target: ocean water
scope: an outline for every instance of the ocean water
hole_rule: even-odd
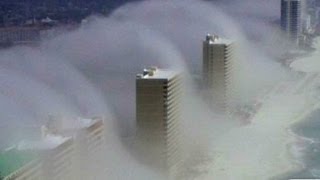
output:
[[[308,116],[305,120],[298,123],[293,126],[292,129],[293,132],[298,135],[298,139],[299,139],[297,144],[292,146],[290,150],[291,150],[293,156],[296,160],[296,162],[302,165],[302,169],[296,172],[292,172],[287,174],[282,177],[275,179],[285,179],[296,178],[305,179],[316,178],[320,178],[320,110],[316,110]]]

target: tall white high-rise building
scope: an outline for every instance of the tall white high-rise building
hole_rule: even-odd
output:
[[[156,68],[144,69],[143,74],[138,74],[136,80],[136,107],[137,129],[137,134],[139,139],[142,143],[141,147],[143,156],[149,165],[154,165],[160,167],[170,175],[175,175],[178,171],[180,163],[180,152],[179,154],[180,146],[179,133],[181,113],[182,80],[181,74],[174,71],[172,71]]]
[[[301,33],[302,29],[301,23],[302,15],[302,4],[301,0],[281,0],[281,27],[283,31],[287,34],[288,38],[297,43],[298,43],[299,37]]]
[[[205,87],[209,90],[209,96],[212,96],[216,100],[216,104],[219,104],[224,106],[226,105],[226,101],[230,92],[230,80],[231,72],[233,67],[234,43],[231,41],[226,39],[222,39],[216,35],[212,35],[208,34],[203,42],[203,79]]]

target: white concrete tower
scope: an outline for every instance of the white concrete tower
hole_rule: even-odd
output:
[[[231,40],[222,39],[216,35],[212,35],[208,34],[203,42],[203,81],[205,86],[209,92],[209,96],[212,96],[216,104],[225,106],[228,96],[230,92],[230,78],[233,66],[234,54],[234,44]]]
[[[145,157],[150,165],[155,165],[161,168],[169,175],[174,176],[178,171],[181,159],[180,156],[180,130],[181,106],[182,84],[181,74],[177,72],[155,68],[144,69],[143,74],[138,74],[136,80],[136,107],[137,129],[137,133],[139,138],[143,144],[141,148]]]

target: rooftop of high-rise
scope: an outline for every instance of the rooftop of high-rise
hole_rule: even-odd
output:
[[[137,77],[137,79],[169,79],[175,76],[178,72],[178,71],[171,70],[167,69],[160,69],[156,67],[152,67],[144,69],[142,74],[138,74]]]
[[[47,150],[51,150],[63,144],[68,141],[72,140],[72,138],[70,137],[65,137],[57,135],[51,134],[44,134],[44,136],[41,140],[31,141],[23,141],[19,143],[15,146],[12,148],[16,148],[18,150],[24,151],[28,150],[37,151]]]
[[[210,44],[231,44],[232,42],[231,40],[222,38],[217,35],[215,35],[207,34],[205,41],[209,43]]]

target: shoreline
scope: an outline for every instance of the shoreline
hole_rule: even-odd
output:
[[[292,130],[293,126],[297,124],[308,120],[307,117],[313,112],[320,109],[320,103],[315,103],[311,107],[306,109],[303,113],[293,119],[296,119],[288,125],[287,132],[289,138],[287,143],[287,147],[289,158],[292,164],[296,164],[297,168],[296,168],[286,173],[294,172],[305,169],[306,165],[302,162],[302,158],[304,151],[306,147],[305,143],[313,143],[314,141],[313,139],[300,135],[296,133]],[[314,38],[315,49],[313,52],[312,52],[307,56],[297,59],[290,63],[289,68],[293,70],[293,71],[306,73],[306,75],[318,74],[320,71],[320,69],[316,69],[317,58],[316,56],[320,55],[318,49],[320,49],[320,37]],[[319,75],[315,77],[319,79]]]
[[[293,122],[289,127],[287,130],[288,134],[292,137],[292,139],[288,141],[288,152],[290,155],[292,162],[296,164],[302,168],[296,169],[299,170],[305,169],[305,165],[301,160],[299,156],[302,156],[306,147],[306,144],[311,144],[315,142],[315,140],[296,133],[292,130],[292,126],[296,125],[298,123],[305,122],[303,121],[308,121],[307,117],[313,112],[320,109],[320,104],[316,104],[313,108],[308,109],[305,113],[301,115],[300,120],[293,121]]]
[[[305,143],[313,143],[314,140],[303,136],[296,133],[292,130],[293,126],[297,124],[308,120],[307,117],[313,112],[320,109],[320,103],[317,103],[315,99],[314,105],[312,102],[311,107],[305,108],[302,114],[300,114],[294,118],[294,120],[289,123],[286,129],[289,138],[287,141],[288,160],[293,164],[295,164],[296,167],[282,174],[282,175],[287,173],[294,172],[305,169],[305,165],[301,158],[303,154],[306,147]],[[315,51],[309,54],[309,56],[304,57],[294,60],[289,66],[293,71],[306,73],[306,76],[311,76],[315,74],[315,78],[319,78],[318,74],[320,69],[318,70],[314,68],[315,64],[315,60],[319,54],[320,42],[320,37],[316,37],[314,41],[315,45]]]
[[[303,87],[310,85],[308,78],[303,78],[300,83],[289,84],[290,93],[286,92],[278,93],[272,93],[263,103],[261,108],[253,118],[252,123],[242,127],[236,127],[225,133],[217,140],[213,141],[213,146],[210,152],[212,152],[211,156],[213,160],[207,168],[209,172],[197,179],[210,179],[214,178],[221,179],[242,179],[246,180],[255,179],[268,179],[280,176],[290,172],[297,171],[303,168],[301,164],[297,162],[291,151],[292,145],[296,144],[299,139],[297,135],[292,132],[291,127],[296,123],[304,121],[309,114],[320,107],[320,105],[310,102],[306,94],[296,85],[303,84]]]

